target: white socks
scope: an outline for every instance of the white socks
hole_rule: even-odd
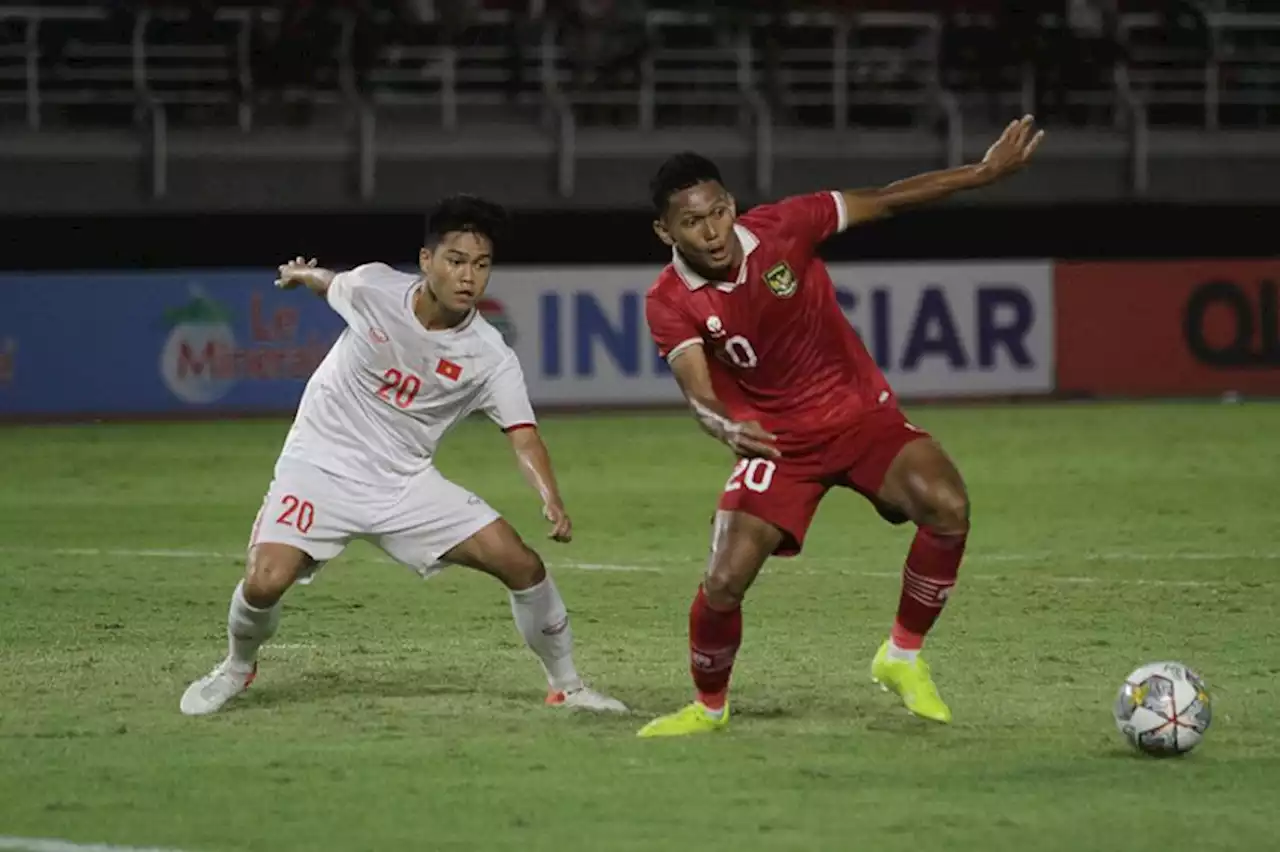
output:
[[[529,648],[541,659],[551,690],[569,692],[583,686],[572,659],[572,634],[565,605],[550,575],[541,582],[528,589],[509,592],[514,621]]]
[[[556,691],[573,691],[583,686],[572,657],[573,647],[572,634],[565,605],[550,575],[530,589],[509,592],[513,617],[517,628],[528,646],[541,660],[551,688]],[[241,671],[248,671],[254,666],[260,646],[275,634],[281,615],[280,602],[267,609],[254,608],[244,599],[242,581],[233,592],[228,615],[229,658],[233,667]]]
[[[268,609],[259,609],[248,604],[243,595],[243,580],[237,586],[232,596],[228,617],[229,658],[234,668],[243,671],[252,670],[260,646],[275,634],[280,619],[281,609],[280,601]]]
[[[919,654],[919,650],[914,650],[904,649],[895,644],[891,639],[889,643],[886,655],[889,660],[902,661],[909,663],[914,663]]]

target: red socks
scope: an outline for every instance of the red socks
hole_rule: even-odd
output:
[[[710,607],[701,585],[690,609],[689,627],[691,670],[699,701],[712,710],[720,710],[724,705],[734,660],[741,642],[742,632],[742,618],[740,606],[730,611],[720,611]]]
[[[890,635],[895,646],[907,651],[920,650],[926,635],[937,620],[956,581],[968,534],[942,534],[923,527],[918,530],[908,554],[897,616]],[[734,661],[742,640],[742,614],[739,606],[727,611],[713,609],[700,585],[691,607],[689,616],[690,668],[699,701],[714,711],[724,707]]]
[[[904,567],[902,589],[896,620],[891,631],[891,639],[894,645],[904,650],[918,650],[922,647],[924,638],[937,620],[956,581],[968,534],[941,534],[921,526],[914,538]]]

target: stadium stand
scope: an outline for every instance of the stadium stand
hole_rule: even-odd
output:
[[[1071,123],[1110,122],[1126,94],[1147,106],[1158,123],[1205,127],[1272,124],[1280,75],[1280,15],[1245,9],[1204,13],[1189,5],[1138,0],[1123,4],[1114,17],[1081,15],[1026,11],[1035,5],[972,0],[965,2],[866,3],[744,4],[744,11],[726,13],[707,3],[623,4],[592,17],[577,8],[591,3],[497,4],[447,15],[439,4],[318,3],[47,3],[0,7],[0,91],[9,116],[37,128],[47,121],[140,121],[153,102],[206,122],[234,121],[247,130],[273,98],[318,107],[365,102],[392,117],[453,127],[463,120],[542,120],[558,100],[571,105],[577,121],[650,128],[665,124],[730,123],[754,119],[822,128],[931,125],[942,108],[976,122],[1020,107]]]

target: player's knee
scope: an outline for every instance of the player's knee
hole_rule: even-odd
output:
[[[716,610],[730,610],[740,606],[750,585],[750,580],[739,571],[735,571],[729,563],[713,563],[707,571],[703,579],[703,593],[709,604]]]
[[[903,511],[882,501],[877,500],[873,502],[874,508],[882,519],[892,525],[901,525],[907,523],[910,519],[908,515]]]
[[[960,535],[968,532],[970,524],[970,502],[964,487],[957,483],[942,481],[933,484],[927,491],[922,501],[921,524],[943,534]]]
[[[268,607],[274,605],[296,580],[299,574],[308,561],[308,557],[292,548],[258,545],[250,550],[243,587],[244,597],[251,606]]]
[[[537,552],[522,543],[506,560],[499,577],[509,589],[518,591],[531,588],[542,582],[547,576],[544,562]]]

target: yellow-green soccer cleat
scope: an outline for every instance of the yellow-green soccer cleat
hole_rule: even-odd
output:
[[[941,698],[932,680],[927,663],[919,656],[912,662],[889,659],[888,654],[889,642],[885,641],[879,649],[873,660],[871,667],[871,679],[887,691],[891,690],[899,695],[908,710],[918,716],[943,723],[950,723],[952,719],[951,711]]]
[[[704,705],[698,702],[694,702],[674,713],[659,717],[646,724],[638,733],[638,737],[658,737],[681,736],[714,732],[726,728],[730,717],[729,705],[726,701],[723,713],[717,717],[711,714]]]

